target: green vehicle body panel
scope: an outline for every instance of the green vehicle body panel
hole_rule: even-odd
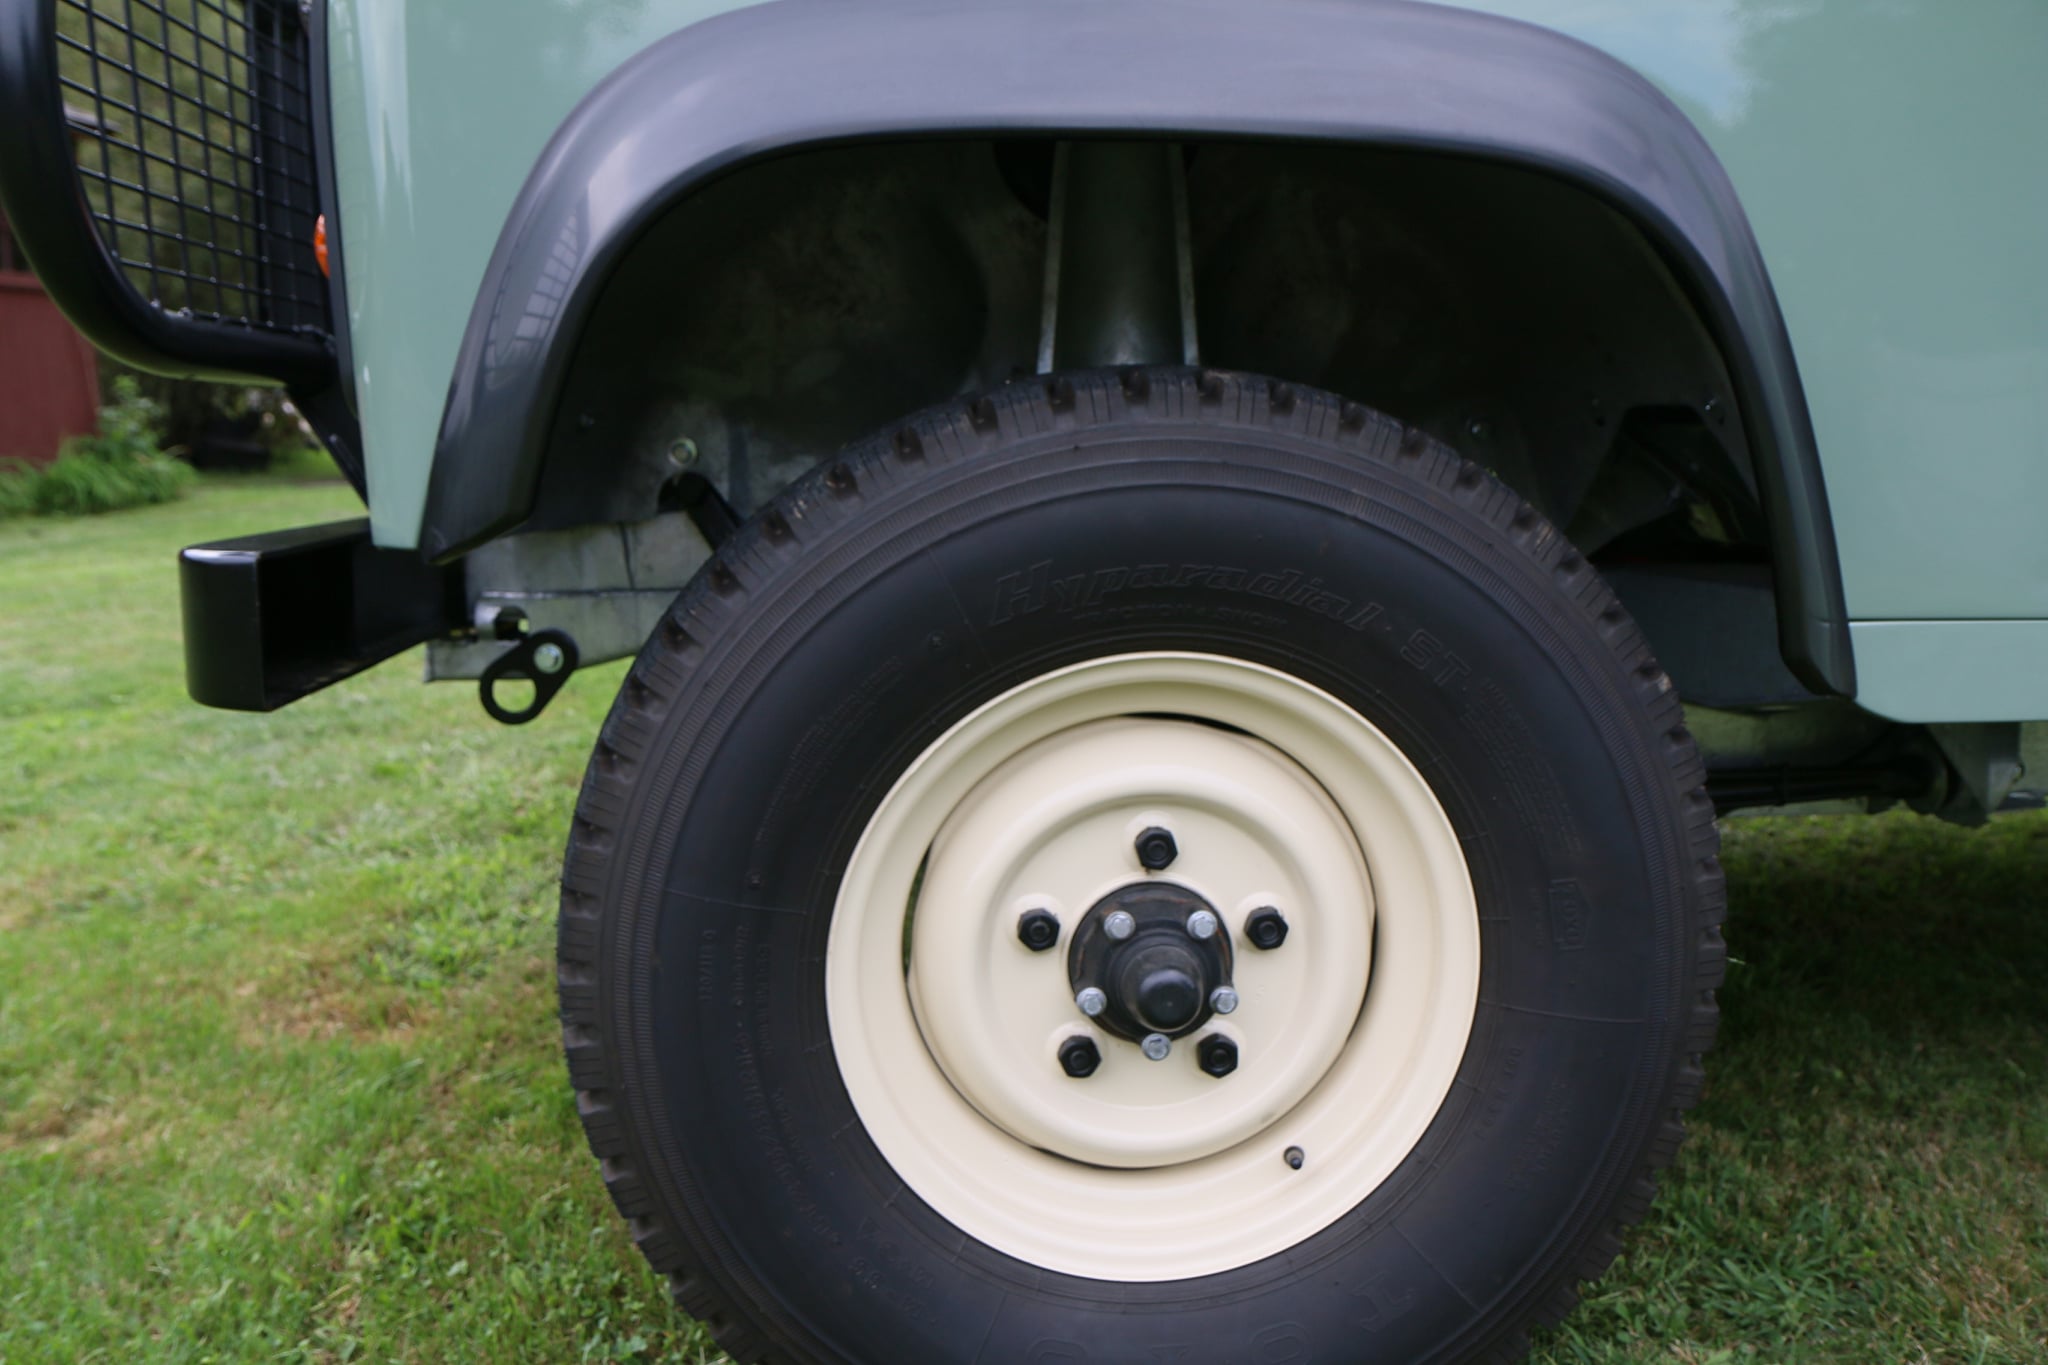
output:
[[[1858,704],[1883,717],[1929,722],[1977,722],[2037,718],[2043,711],[2048,675],[2048,620],[1958,620],[1938,621],[1864,621],[1851,623],[1851,637],[1859,671]]]
[[[366,450],[378,451],[368,485],[372,530],[379,544],[409,548],[417,543],[435,441],[459,345],[489,258],[514,199],[556,127],[608,72],[657,38],[740,5],[712,0],[330,0],[329,25],[333,136],[356,392]]]
[[[1964,10],[1932,0],[1494,0],[1470,7],[1551,27],[1608,52],[1658,83],[1698,125],[1730,172],[1769,265],[1798,359],[1826,476],[1856,649],[1861,703],[1880,714],[1913,721],[2036,719],[2047,714],[2048,538],[2036,533],[2048,477],[2048,199],[2048,113],[2038,74],[2048,55],[2048,7],[2037,0],[1981,0]],[[380,544],[416,545],[436,435],[462,335],[506,214],[555,128],[607,74],[654,40],[737,6],[722,0],[330,0],[334,135],[357,391],[364,427],[373,528]]]

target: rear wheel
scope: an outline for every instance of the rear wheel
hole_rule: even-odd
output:
[[[1394,1361],[1504,1358],[1609,1260],[1675,1149],[1713,1025],[1721,895],[1710,803],[1670,685],[1597,575],[1518,499],[1455,455],[1353,404],[1242,376],[1144,370],[1053,379],[923,415],[814,473],[752,522],[683,595],[630,674],[588,772],[564,871],[560,977],[568,1054],[588,1133],[643,1250],[739,1360]]]

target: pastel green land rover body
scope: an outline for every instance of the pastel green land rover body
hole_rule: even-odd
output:
[[[579,1112],[633,1238],[738,1361],[1281,1362],[1508,1360],[1608,1262],[1676,1151],[1714,1031],[1723,957],[1715,819],[1736,809],[1908,807],[1967,822],[2029,799],[2027,749],[2048,707],[2048,9],[2036,0],[1500,0],[1464,8],[1366,0],[0,0],[0,191],[20,242],[61,306],[108,352],[163,373],[285,385],[367,502],[367,519],[191,548],[181,562],[191,692],[209,705],[268,710],[422,643],[429,679],[471,679],[498,720],[531,721],[582,664],[637,654],[594,750],[561,875],[560,1012]]]

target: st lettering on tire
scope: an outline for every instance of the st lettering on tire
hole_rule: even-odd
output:
[[[1714,1026],[1722,891],[1711,802],[1672,687],[1598,573],[1512,491],[1415,430],[1329,394],[1212,370],[1139,369],[1036,380],[921,414],[824,464],[749,522],[681,596],[628,675],[591,760],[567,851],[560,925],[561,1004],[572,1083],[606,1182],[646,1256],[737,1360],[788,1362],[1294,1362],[1507,1360],[1609,1262],[1676,1150]]]

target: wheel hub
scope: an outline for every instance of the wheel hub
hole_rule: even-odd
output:
[[[1078,925],[1069,950],[1068,975],[1075,996],[1092,987],[1103,992],[1106,1007],[1092,1018],[1097,1026],[1116,1037],[1138,1044],[1155,1032],[1173,1040],[1197,1032],[1215,1016],[1212,996],[1232,982],[1233,952],[1228,933],[1210,901],[1189,888],[1165,881],[1144,881],[1120,887],[1098,901]],[[1108,929],[1110,917],[1119,912],[1129,916],[1132,928],[1119,940]],[[1207,934],[1198,933],[1204,926],[1201,915],[1207,915]]]
[[[1171,716],[1123,716],[1070,725],[1014,753],[963,793],[934,840],[912,916],[907,984],[922,1039],[960,1096],[998,1127],[1035,1148],[1099,1167],[1148,1168],[1190,1161],[1245,1142],[1301,1102],[1344,1048],[1364,995],[1371,959],[1371,890],[1354,831],[1314,778],[1278,748],[1241,733]],[[1297,940],[1282,951],[1239,951],[1251,916],[1279,905],[1297,927]],[[1097,1066],[1076,1066],[1075,1038],[1093,1043]],[[1054,948],[1040,947],[1047,924],[1060,926]]]

